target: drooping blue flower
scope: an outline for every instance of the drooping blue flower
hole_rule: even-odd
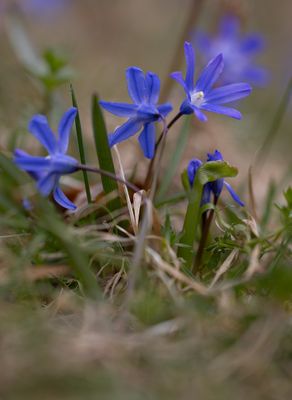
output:
[[[240,23],[239,19],[231,15],[226,15],[221,21],[218,34],[213,36],[200,32],[195,35],[195,43],[199,50],[204,63],[218,55],[217,54],[222,53],[224,58],[224,70],[221,76],[222,83],[225,84],[242,80],[258,86],[262,86],[266,84],[268,79],[268,75],[267,70],[254,64],[254,59],[256,55],[262,51],[264,45],[264,41],[262,36],[258,34],[250,34],[240,35]]]
[[[240,206],[244,206],[244,203],[240,199],[233,189],[230,184],[225,181],[226,180],[222,178],[216,180],[212,182],[208,182],[208,183],[204,185],[201,204],[203,205],[209,203],[211,200],[211,195],[213,195],[215,200],[218,200],[219,196],[220,196],[224,186],[225,186],[231,196],[235,202],[239,204]],[[194,180],[198,169],[202,164],[202,160],[194,159],[189,162],[187,169],[188,177],[190,185],[193,186]],[[207,155],[207,162],[214,161],[223,161],[222,155],[217,149],[213,154],[209,153]]]
[[[140,68],[135,67],[131,67],[126,70],[126,76],[129,96],[130,96],[134,104],[100,101],[100,105],[106,110],[120,117],[129,117],[128,121],[117,128],[113,133],[109,135],[109,142],[111,147],[127,139],[143,129],[139,136],[139,142],[144,154],[148,158],[153,158],[155,150],[155,127],[154,123],[165,118],[172,109],[171,104],[167,103],[160,105],[157,104],[159,99],[160,83],[159,77],[154,73],[148,71],[145,75]]]
[[[58,204],[67,209],[73,210],[77,207],[68,199],[59,186],[59,182],[62,175],[70,174],[78,170],[78,161],[73,157],[66,155],[68,149],[70,133],[77,111],[76,107],[71,107],[64,114],[60,121],[58,131],[58,139],[54,134],[50,128],[46,117],[42,115],[35,115],[31,120],[29,124],[29,130],[36,139],[44,146],[48,153],[48,156],[33,156],[20,149],[16,149],[14,153],[14,161],[19,168],[27,172],[37,183],[37,188],[41,194],[45,197],[52,193],[55,200]]]
[[[246,83],[236,83],[220,87],[212,88],[222,72],[224,66],[222,53],[218,55],[210,61],[201,73],[195,85],[194,83],[195,61],[194,49],[190,43],[185,42],[184,48],[187,67],[185,80],[181,72],[175,72],[170,75],[174,79],[183,87],[187,97],[181,105],[180,110],[181,114],[190,114],[194,113],[199,120],[204,122],[208,119],[202,111],[208,111],[229,116],[236,119],[241,119],[241,113],[235,109],[223,106],[222,105],[245,97],[249,95],[251,91],[250,85]]]

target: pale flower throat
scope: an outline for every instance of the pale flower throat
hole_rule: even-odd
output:
[[[204,103],[204,92],[202,91],[193,91],[191,95],[191,102],[194,106],[199,107]]]

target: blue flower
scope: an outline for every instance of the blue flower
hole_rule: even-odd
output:
[[[180,110],[181,114],[190,114],[194,113],[199,120],[203,122],[207,121],[207,118],[202,111],[208,111],[226,115],[236,119],[241,119],[241,113],[237,110],[221,105],[245,97],[250,94],[251,90],[250,84],[242,83],[236,83],[216,88],[212,88],[222,72],[224,64],[222,54],[218,55],[208,63],[201,73],[195,85],[194,80],[195,64],[193,46],[189,43],[185,41],[185,55],[187,67],[185,80],[181,72],[175,72],[170,75],[184,88],[187,97],[181,105]]]
[[[158,76],[150,71],[144,74],[142,70],[136,67],[131,67],[126,70],[126,76],[129,95],[135,104],[130,104],[110,102],[100,101],[100,105],[106,110],[120,117],[129,117],[128,121],[116,129],[113,134],[109,135],[109,142],[111,147],[127,139],[135,134],[142,129],[142,131],[139,136],[139,142],[146,158],[153,158],[155,150],[155,127],[154,123],[165,118],[168,113],[172,110],[172,106],[168,103],[160,105],[157,104],[158,102],[160,87],[160,81]]]
[[[19,5],[23,11],[25,13],[29,15],[36,16],[51,16],[55,15],[61,11],[69,4],[70,0],[21,0],[20,2],[19,0]]]
[[[36,139],[44,146],[48,153],[48,156],[32,156],[20,149],[16,149],[14,153],[14,161],[19,168],[27,172],[37,183],[37,188],[41,194],[45,197],[52,193],[56,202],[66,209],[74,210],[76,207],[65,195],[59,186],[59,182],[62,175],[73,173],[78,169],[78,162],[76,159],[66,155],[69,143],[69,139],[70,133],[77,111],[76,107],[71,107],[64,114],[59,124],[58,134],[58,140],[50,128],[46,117],[42,115],[35,115],[31,120],[29,124],[29,130]]]
[[[244,206],[244,203],[242,202],[229,183],[228,183],[223,179],[218,179],[212,182],[208,182],[208,183],[204,185],[202,199],[201,204],[203,205],[209,203],[211,200],[211,195],[213,194],[215,200],[217,201],[222,191],[224,186],[226,187],[229,193],[235,202],[237,202],[240,206]],[[189,162],[187,169],[188,177],[190,185],[193,186],[194,180],[198,169],[202,164],[202,160],[194,159]],[[223,161],[222,155],[217,149],[213,154],[207,153],[207,162],[214,161]]]
[[[264,42],[262,36],[257,34],[247,34],[240,37],[240,20],[234,16],[228,15],[221,19],[219,33],[215,36],[210,36],[202,32],[195,34],[195,42],[201,53],[204,63],[222,52],[224,59],[224,70],[222,74],[221,79],[224,84],[242,80],[249,82],[255,85],[262,86],[267,82],[268,76],[267,71],[263,68],[254,65],[254,58],[262,50]]]

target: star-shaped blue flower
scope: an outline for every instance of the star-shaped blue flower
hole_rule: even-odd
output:
[[[233,200],[241,206],[244,206],[244,203],[242,202],[229,183],[228,183],[222,178],[208,183],[204,185],[202,199],[201,204],[203,205],[209,203],[211,200],[211,195],[213,194],[215,200],[217,201],[222,192],[224,185],[233,199]],[[194,180],[198,169],[202,164],[202,160],[194,159],[189,162],[187,169],[188,177],[190,185],[193,186]],[[207,155],[207,162],[214,161],[223,161],[222,155],[217,149],[213,154],[209,153]]]
[[[19,168],[29,173],[31,177],[37,181],[37,188],[41,194],[45,197],[52,193],[55,200],[58,204],[67,209],[73,210],[77,208],[65,195],[59,186],[59,182],[62,175],[70,174],[78,170],[78,161],[74,158],[66,155],[69,143],[69,139],[71,130],[77,111],[76,107],[71,107],[63,116],[59,124],[58,133],[58,140],[50,128],[46,117],[42,115],[35,115],[31,120],[29,124],[29,130],[36,139],[44,146],[49,155],[42,157],[36,156],[32,156],[20,149],[16,149],[14,153],[14,161]]]
[[[181,105],[180,110],[181,114],[190,114],[194,113],[199,120],[204,122],[208,119],[202,111],[208,111],[226,115],[236,119],[241,119],[241,113],[235,109],[223,106],[221,105],[233,101],[238,100],[250,94],[251,88],[249,84],[243,83],[236,83],[220,87],[212,88],[219,77],[223,70],[224,63],[222,54],[220,54],[210,61],[203,70],[195,84],[194,85],[195,58],[193,48],[190,43],[185,42],[184,48],[187,67],[186,76],[184,80],[181,72],[175,72],[170,75],[184,88],[187,97]]]
[[[263,37],[258,34],[250,34],[240,35],[240,20],[234,16],[230,15],[226,15],[221,21],[218,34],[213,36],[200,32],[195,35],[195,42],[199,49],[204,62],[206,62],[221,52],[224,58],[224,70],[221,76],[221,81],[226,84],[240,80],[246,81],[258,86],[262,86],[266,84],[268,79],[268,73],[264,68],[254,65],[254,59],[256,55],[262,51],[264,43]]]
[[[154,123],[165,118],[168,113],[172,110],[171,104],[167,103],[160,105],[157,104],[159,99],[160,83],[159,77],[154,73],[148,71],[145,75],[140,68],[135,67],[131,67],[126,70],[126,76],[129,95],[135,104],[116,103],[112,102],[100,101],[100,105],[106,110],[120,117],[129,117],[128,121],[116,129],[109,137],[109,142],[111,147],[127,139],[143,129],[139,136],[139,142],[144,154],[148,158],[153,158],[155,150],[155,127]]]

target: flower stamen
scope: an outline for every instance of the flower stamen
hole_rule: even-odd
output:
[[[204,101],[204,92],[202,91],[194,91],[191,95],[191,102],[193,105],[198,107],[201,106]]]

